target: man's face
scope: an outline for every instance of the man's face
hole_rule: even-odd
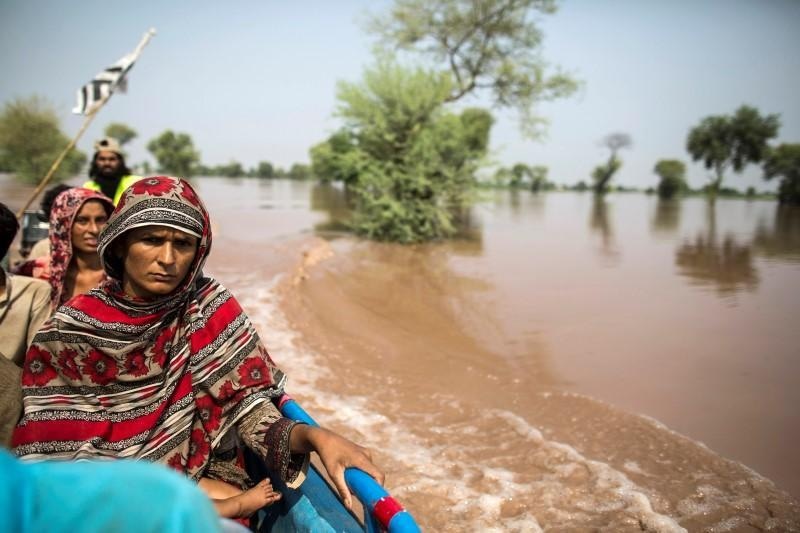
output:
[[[106,177],[113,177],[117,175],[121,166],[121,159],[117,153],[110,151],[99,151],[95,157],[95,161],[100,175]]]

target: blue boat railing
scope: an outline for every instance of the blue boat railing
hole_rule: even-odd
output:
[[[407,511],[373,478],[360,469],[348,467],[345,471],[345,480],[348,486],[364,507],[364,519],[366,531],[370,533],[377,533],[385,530],[391,533],[418,533],[420,529],[412,515]],[[319,426],[313,419],[296,401],[285,395],[278,402],[279,408],[285,417],[314,426]]]

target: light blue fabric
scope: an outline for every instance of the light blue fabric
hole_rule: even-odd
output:
[[[49,461],[34,463],[22,462],[0,449],[0,531],[31,533],[40,532],[57,533],[61,532],[172,533],[183,532],[216,533],[221,531],[221,522],[210,501],[195,483],[160,465],[146,462],[121,460],[98,462],[83,461],[77,462]]]

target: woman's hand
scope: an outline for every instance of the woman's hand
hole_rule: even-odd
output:
[[[293,429],[290,436],[290,449],[294,452],[306,453],[312,451],[316,451],[347,509],[352,509],[352,497],[345,481],[344,474],[345,469],[349,467],[359,468],[377,480],[382,485],[384,481],[384,474],[373,464],[370,450],[358,445],[339,435],[323,428],[298,424]]]

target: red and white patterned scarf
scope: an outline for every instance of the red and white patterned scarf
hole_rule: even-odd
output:
[[[26,356],[22,377],[24,413],[12,439],[17,455],[29,458],[138,458],[162,462],[197,479],[208,464],[211,450],[240,418],[259,404],[281,394],[285,377],[274,365],[250,321],[234,297],[218,282],[201,274],[212,242],[208,213],[192,187],[183,179],[159,176],[143,179],[126,190],[99,239],[98,249],[109,280],[87,294],[77,296],[62,306],[37,334]],[[185,280],[170,295],[146,301],[126,295],[122,289],[121,260],[115,256],[113,243],[129,229],[151,225],[172,227],[199,237],[198,249]]]

